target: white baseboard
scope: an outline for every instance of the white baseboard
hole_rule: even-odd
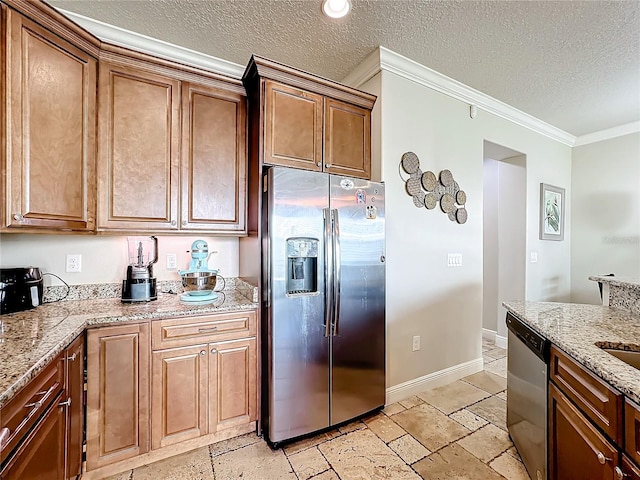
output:
[[[482,337],[485,339],[495,342],[496,340],[496,331],[490,330],[491,329],[482,328]]]
[[[444,369],[388,388],[386,390],[386,405],[400,401],[429,389],[445,385],[472,374],[482,371],[484,366],[482,357]]]
[[[483,338],[494,342],[496,346],[502,348],[507,349],[507,337],[498,335],[496,331],[491,330],[484,328],[482,330],[482,336]]]

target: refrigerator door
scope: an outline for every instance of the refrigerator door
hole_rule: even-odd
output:
[[[269,259],[265,271],[267,288],[265,295],[264,321],[267,321],[266,355],[269,406],[267,424],[269,440],[274,443],[309,433],[329,426],[329,339],[325,325],[325,275],[329,275],[324,240],[326,233],[324,215],[328,210],[329,177],[322,173],[274,167],[269,169],[267,175],[267,190],[264,207],[267,217],[265,247]]]
[[[338,424],[384,405],[385,401],[385,262],[384,188],[382,184],[347,177],[331,176],[330,193],[330,208],[334,210],[335,223],[334,252],[335,258],[334,293],[334,335],[332,339],[332,369],[331,424]]]

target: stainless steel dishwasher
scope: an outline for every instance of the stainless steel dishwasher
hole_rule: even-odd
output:
[[[547,395],[549,352],[550,342],[514,316],[508,313],[506,319],[508,329],[507,400],[507,427],[512,440],[515,445],[532,480],[546,480],[548,476],[547,471]]]

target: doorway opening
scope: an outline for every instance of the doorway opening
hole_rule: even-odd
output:
[[[507,348],[506,310],[502,305],[503,301],[525,300],[526,254],[526,155],[511,149],[488,141],[484,141],[483,158],[483,313],[482,317],[483,337],[494,340],[497,347]]]

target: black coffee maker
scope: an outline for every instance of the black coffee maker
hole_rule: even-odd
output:
[[[40,269],[36,267],[19,267],[17,268],[0,268],[0,314],[12,313],[34,308],[43,303],[43,281]]]
[[[128,303],[137,302],[147,302],[157,299],[156,286],[156,280],[153,276],[153,264],[157,262],[157,239],[154,235],[150,237],[127,237],[128,245],[129,264],[127,268],[127,274],[122,287],[122,302]]]

